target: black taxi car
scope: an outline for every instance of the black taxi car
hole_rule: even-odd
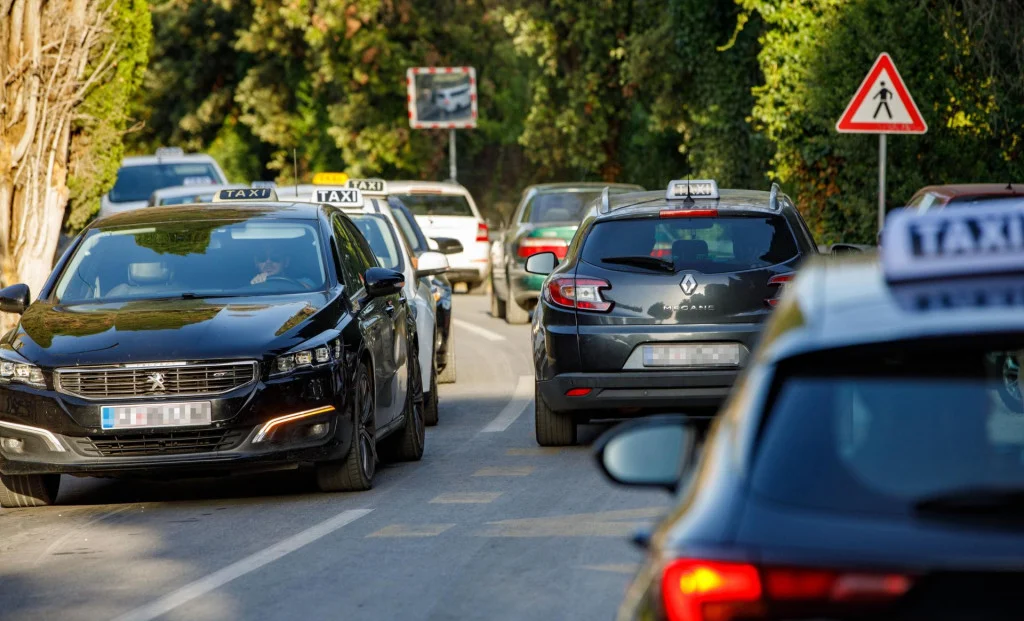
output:
[[[0,340],[0,506],[41,506],[55,501],[61,474],[179,476],[314,464],[322,490],[363,490],[371,487],[378,456],[413,461],[423,454],[422,388],[415,359],[415,324],[400,293],[403,276],[381,267],[348,216],[329,206],[278,202],[272,189],[222,190],[216,204],[150,208],[100,219],[87,228],[66,252],[32,304],[25,284],[0,289],[0,311],[22,313],[19,325]]]
[[[598,440],[598,458],[607,475],[620,483],[663,486],[679,492],[678,503],[650,538],[637,536],[651,548],[620,609],[619,620],[747,620],[1009,621],[1022,618],[1024,594],[1024,419],[1002,404],[999,368],[989,364],[990,353],[1024,349],[1024,202],[1013,209],[948,210],[919,216],[907,211],[890,215],[879,259],[868,256],[806,266],[783,297],[743,378],[709,431],[699,460],[700,431],[683,416],[669,415],[628,422]]]
[[[813,237],[791,200],[774,183],[770,191],[719,190],[714,180],[672,181],[666,191],[611,194],[607,191],[591,206],[561,263],[553,253],[536,253],[527,259],[526,270],[547,275],[533,323],[533,353],[536,382],[536,439],[542,445],[575,444],[577,424],[593,418],[612,418],[667,409],[712,410],[725,399],[786,283],[803,259],[818,252]]]

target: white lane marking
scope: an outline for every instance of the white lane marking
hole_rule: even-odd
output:
[[[533,390],[534,376],[520,376],[511,400],[503,409],[482,431],[486,433],[502,432],[512,425],[523,412],[533,402]]]
[[[489,340],[495,342],[507,340],[505,336],[463,320],[453,318],[452,321],[455,325]]]
[[[117,617],[115,621],[151,621],[248,573],[252,572],[341,528],[370,513],[372,509],[347,510],[337,515],[208,575],[177,590],[151,603],[135,609]]]

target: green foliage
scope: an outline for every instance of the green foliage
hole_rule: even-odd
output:
[[[72,130],[73,138],[69,179],[70,203],[66,218],[66,227],[73,230],[81,229],[99,209],[100,197],[112,187],[124,152],[123,137],[130,124],[130,105],[143,81],[151,38],[151,24],[147,3],[143,0],[116,0],[112,6],[107,30],[99,45],[100,50],[112,49],[112,56],[108,61],[102,52],[92,59],[92,70],[105,61],[109,62],[111,75],[89,91],[78,110]]]

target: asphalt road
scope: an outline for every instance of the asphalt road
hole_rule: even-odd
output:
[[[658,492],[626,490],[606,483],[595,467],[589,445],[605,427],[591,426],[581,429],[581,447],[543,450],[533,442],[533,393],[528,326],[511,326],[488,316],[486,296],[459,295],[455,302],[458,383],[440,386],[440,426],[429,429],[422,462],[382,467],[370,493],[324,494],[315,491],[310,474],[300,471],[230,478],[153,482],[65,478],[57,506],[40,509],[0,510],[0,619],[11,621],[48,619],[77,620],[338,619],[357,620],[526,619],[611,619],[641,553],[628,542],[628,535],[664,511],[671,498]]]

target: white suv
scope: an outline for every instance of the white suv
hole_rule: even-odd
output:
[[[415,216],[418,223],[428,237],[445,237],[458,239],[465,251],[447,256],[451,267],[447,276],[452,285],[465,282],[470,289],[481,287],[488,275],[490,246],[488,238],[488,229],[469,191],[460,184],[452,182],[388,181],[388,195],[397,197]]]
[[[204,154],[186,154],[179,148],[160,148],[151,156],[134,156],[124,158],[114,187],[102,197],[99,216],[102,217],[147,206],[149,199],[154,191],[172,186],[228,184],[226,176],[214,158]]]

